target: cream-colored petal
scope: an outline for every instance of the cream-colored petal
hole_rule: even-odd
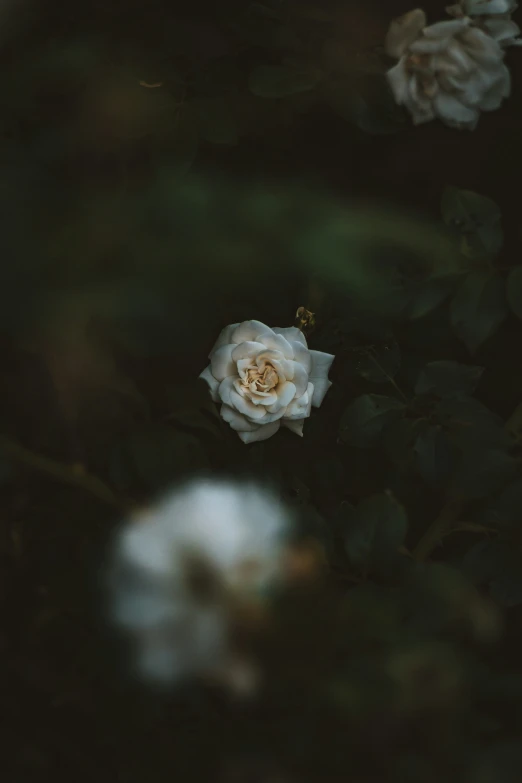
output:
[[[222,346],[234,342],[231,338],[232,334],[236,327],[240,324],[236,323],[224,327],[220,333],[209,354],[209,359],[213,352]]]
[[[218,391],[219,398],[223,403],[227,405],[231,405],[230,395],[233,390],[234,392],[234,385],[237,380],[234,376],[229,376],[220,383]]]
[[[244,359],[254,359],[261,351],[265,350],[265,346],[262,343],[253,341],[246,341],[237,345],[232,352],[232,360],[237,361]]]
[[[463,0],[462,4],[464,8],[465,13],[470,16],[511,13],[517,6],[516,0]]]
[[[312,398],[312,407],[318,407],[321,405],[328,390],[331,386],[332,382],[327,379],[321,378],[313,379],[314,388]]]
[[[235,409],[244,415],[250,420],[256,422],[256,420],[261,419],[267,414],[264,406],[256,406],[251,401],[240,395],[233,388],[230,393],[230,405]]]
[[[501,46],[520,45],[520,42],[516,40],[520,34],[520,28],[516,23],[509,19],[489,19],[484,22],[484,26],[487,31]]]
[[[310,378],[313,382],[317,378],[327,378],[327,377],[335,356],[329,353],[313,350],[310,351],[312,361],[312,365],[310,373]]]
[[[276,433],[280,426],[280,422],[276,421],[262,426],[251,432],[238,432],[239,436],[243,442],[247,444],[253,442],[266,440]]]
[[[210,356],[212,373],[217,380],[221,381],[225,378],[231,375],[237,375],[236,363],[232,360],[231,355],[235,346],[232,344],[227,344],[220,347]]]
[[[437,38],[440,39],[449,38],[454,36],[469,26],[471,20],[464,18],[462,19],[457,19],[441,21],[424,28],[423,33],[426,38],[433,39]]]
[[[254,341],[257,334],[266,331],[271,332],[270,328],[261,322],[256,320],[252,320],[246,321],[238,325],[232,333],[232,342],[239,344],[246,341]]]
[[[447,126],[459,129],[467,129],[472,130],[475,128],[479,118],[479,111],[465,106],[454,96],[447,93],[439,93],[434,100],[434,109],[436,114]]]
[[[307,341],[305,336],[301,330],[296,327],[287,327],[283,328],[279,327],[273,327],[272,331],[277,334],[281,334],[287,341],[291,343],[295,342],[299,342],[306,347],[307,345]]]
[[[409,49],[409,52],[419,55],[434,55],[446,51],[448,44],[451,39],[447,38],[433,38],[431,39],[423,37],[412,43]]]
[[[294,369],[292,381],[296,387],[296,391],[295,396],[299,397],[306,392],[308,381],[308,374],[300,363],[294,362]]]
[[[281,420],[281,425],[285,427],[297,435],[303,438],[303,433],[304,419],[296,420],[290,420],[285,418]]]
[[[385,39],[385,51],[390,57],[399,58],[403,55],[410,45],[420,34],[426,23],[426,13],[421,9],[415,9],[392,21]]]
[[[286,415],[287,407],[282,407],[275,412],[267,412],[265,418],[263,418],[263,425],[266,423],[270,423],[282,419]]]
[[[309,349],[299,342],[295,341],[291,344],[294,350],[295,361],[299,363],[308,374],[311,367],[311,358],[310,354]]]
[[[210,365],[208,365],[198,377],[204,380],[208,385],[210,390],[210,394],[213,401],[216,402],[219,400],[219,396],[218,391],[220,383],[212,374]]]
[[[276,412],[281,408],[286,408],[295,397],[296,395],[296,387],[293,382],[289,381],[278,384],[275,390],[278,398],[276,403],[267,410],[270,412]]]
[[[248,397],[253,404],[260,405],[269,406],[277,402],[277,394],[273,391],[268,392],[257,392],[251,393]]]
[[[304,418],[310,415],[310,411],[313,392],[313,386],[310,382],[304,394],[296,398],[287,406],[285,414],[285,419],[295,420]]]
[[[251,432],[258,429],[258,425],[253,424],[246,419],[242,414],[227,405],[222,405],[220,412],[222,419],[230,425],[233,430],[240,432]]]
[[[256,337],[256,341],[261,343],[269,349],[281,351],[281,352],[286,359],[294,360],[294,352],[292,346],[286,339],[286,338],[279,334],[275,334],[271,329],[270,332],[261,332]]]
[[[465,45],[467,53],[479,64],[484,65],[497,62],[502,59],[504,55],[503,51],[498,42],[485,32],[477,27],[471,27],[461,34],[460,39]]]
[[[294,362],[290,360],[285,359],[279,351],[272,351],[268,350],[256,356],[256,366],[262,371],[266,364],[272,365],[276,371],[279,377],[280,381],[291,380],[293,379],[294,369]]]
[[[406,102],[409,94],[409,90],[408,86],[409,82],[409,75],[406,68],[406,62],[405,58],[401,58],[397,64],[387,71],[386,76],[387,79],[397,104],[402,105]]]

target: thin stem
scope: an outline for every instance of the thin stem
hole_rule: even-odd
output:
[[[444,506],[439,515],[424,534],[414,549],[412,553],[413,558],[420,562],[425,561],[436,547],[438,546],[442,539],[448,532],[453,524],[459,516],[462,509],[462,501],[450,501]]]
[[[374,356],[370,353],[368,353],[369,358],[373,361],[376,366],[385,376],[398,393],[407,404],[409,404],[409,400],[405,393],[402,391],[394,379],[380,364]]]
[[[31,451],[4,436],[0,436],[0,449],[13,459],[39,472],[43,473],[69,485],[75,486],[88,492],[102,501],[115,508],[122,509],[126,508],[126,503],[116,496],[114,492],[97,477],[87,473],[81,468],[68,466]]]

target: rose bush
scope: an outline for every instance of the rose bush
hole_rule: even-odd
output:
[[[297,327],[271,328],[255,320],[230,325],[223,329],[209,355],[210,364],[199,376],[208,383],[213,400],[221,403],[221,416],[238,434],[245,443],[267,439],[277,432],[281,424],[302,437],[304,419],[310,415],[311,406],[319,408],[330,385],[328,374],[334,355],[309,349],[304,335]]]
[[[466,16],[426,26],[426,15],[421,9],[417,9],[394,21],[390,27],[385,43],[386,53],[400,61],[386,74],[397,103],[405,106],[412,116],[415,125],[438,118],[450,127],[473,130],[477,124],[481,111],[490,111],[499,108],[504,98],[509,96],[511,87],[510,74],[504,62],[504,50],[498,41]]]

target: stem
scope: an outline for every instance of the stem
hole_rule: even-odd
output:
[[[114,508],[124,509],[127,505],[114,494],[112,490],[97,477],[84,472],[35,453],[10,440],[4,436],[0,436],[0,449],[19,462],[37,471],[48,475],[64,483],[83,489]]]
[[[447,534],[451,526],[459,516],[462,509],[462,501],[450,501],[444,506],[439,515],[424,534],[414,549],[412,553],[413,558],[420,562],[425,561],[440,542],[443,537]]]
[[[385,376],[398,393],[407,404],[409,404],[409,400],[405,393],[402,391],[394,379],[380,364],[374,356],[370,353],[368,353],[368,356],[373,362],[376,366]]]

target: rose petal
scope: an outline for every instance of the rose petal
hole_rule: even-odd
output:
[[[513,45],[520,33],[520,29],[516,23],[511,20],[491,19],[485,21],[484,25],[489,34],[501,45]]]
[[[437,116],[450,127],[461,128],[468,128],[472,130],[475,128],[479,118],[479,111],[465,106],[454,96],[445,93],[441,93],[434,98],[434,109]]]
[[[253,360],[261,351],[265,350],[265,346],[263,343],[252,341],[245,341],[235,347],[232,353],[232,360],[237,361],[248,358]]]
[[[303,395],[293,400],[288,406],[285,413],[285,419],[295,420],[308,417],[310,414],[311,407],[314,388],[313,384],[309,382],[306,390]]]
[[[251,420],[255,420],[263,418],[266,414],[264,406],[256,406],[249,400],[241,396],[233,388],[230,392],[230,400],[229,404],[238,411]]]
[[[312,398],[312,405],[315,407],[320,407],[328,390],[333,383],[327,379],[319,378],[314,378],[313,381],[314,388]]]
[[[211,371],[211,365],[208,365],[198,377],[203,380],[208,384],[210,391],[211,399],[215,402],[219,401],[219,396],[218,391],[220,383],[213,375]]]
[[[310,350],[312,365],[310,372],[310,379],[313,381],[318,378],[327,378],[330,368],[335,357],[334,355],[324,352],[314,350]]]
[[[253,442],[266,440],[276,433],[280,426],[280,422],[276,421],[259,427],[255,430],[251,432],[238,432],[239,436],[243,442],[247,444]]]
[[[397,104],[401,105],[407,100],[409,93],[408,87],[409,79],[409,75],[406,69],[406,62],[405,58],[401,58],[397,64],[386,72],[386,77],[387,79]]]
[[[303,437],[303,433],[304,419],[296,420],[290,420],[285,418],[281,420],[281,425],[285,427],[291,431],[299,436]]]
[[[311,358],[309,350],[306,346],[301,343],[297,341],[293,341],[292,345],[294,352],[294,360],[300,364],[307,373],[309,373],[311,366]]]
[[[209,358],[211,357],[212,353],[222,346],[234,342],[231,338],[232,334],[239,324],[240,323],[236,323],[227,326],[222,329],[209,354]]]
[[[256,336],[256,341],[257,341],[263,344],[269,349],[281,351],[286,359],[292,360],[294,356],[293,348],[286,338],[279,334],[275,334],[271,329],[270,332],[265,331],[260,333]]]
[[[246,321],[239,324],[232,333],[232,342],[239,344],[246,341],[251,341],[255,340],[256,335],[264,331],[271,332],[270,328],[261,322],[256,320],[251,320],[250,321]]]
[[[277,394],[273,391],[269,392],[251,392],[245,396],[252,401],[252,403],[256,405],[260,405],[269,406],[277,402]]]
[[[270,423],[282,419],[286,415],[287,407],[280,407],[277,411],[273,412],[268,412],[268,408],[265,418],[263,418],[263,425],[266,423]],[[269,406],[272,407],[274,406]]]
[[[278,398],[277,402],[267,408],[268,413],[276,413],[282,408],[286,408],[295,397],[296,389],[294,383],[288,381],[278,384],[275,390]]]
[[[461,19],[456,19],[438,22],[424,28],[423,31],[424,36],[431,39],[438,38],[449,38],[454,36],[470,25],[470,20],[465,18]]]
[[[296,387],[296,391],[295,396],[299,397],[306,392],[308,381],[308,374],[302,366],[302,365],[296,362],[293,362],[293,376],[292,381]]]
[[[263,371],[266,364],[271,365],[276,371],[279,377],[280,382],[293,379],[295,362],[285,359],[279,351],[272,351],[268,350],[256,356],[256,364],[260,371]]]
[[[231,355],[235,346],[232,344],[226,344],[217,349],[210,357],[211,363],[211,369],[212,373],[217,380],[221,381],[225,378],[231,375],[237,376],[236,363],[232,360]]]
[[[222,405],[220,411],[221,418],[230,425],[233,430],[240,432],[251,432],[259,428],[258,426],[250,422],[240,413],[227,405]]]
[[[291,343],[295,342],[299,342],[307,348],[307,341],[305,336],[301,330],[296,327],[287,327],[283,328],[279,327],[273,327],[272,331],[277,334],[279,334],[286,338],[287,341]]]
[[[396,58],[400,58],[405,52],[411,43],[416,40],[419,35],[426,24],[426,15],[422,9],[415,9],[392,21],[385,40],[385,51],[387,55]]]
[[[233,376],[229,376],[221,382],[219,386],[218,393],[219,398],[223,403],[227,405],[231,405],[230,397],[231,393],[234,389],[235,384],[238,379]]]

